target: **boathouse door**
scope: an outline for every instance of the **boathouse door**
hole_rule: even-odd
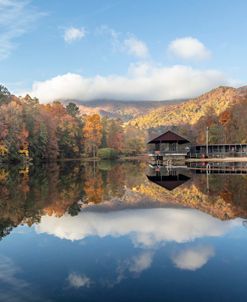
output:
[[[169,146],[169,150],[170,152],[174,152],[177,151],[177,143],[170,143]]]

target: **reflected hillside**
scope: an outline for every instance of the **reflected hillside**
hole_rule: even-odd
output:
[[[197,209],[223,220],[238,217],[247,218],[247,206],[246,202],[247,194],[247,174],[214,174],[213,170],[210,174],[204,173],[195,173],[195,171],[188,169],[178,169],[177,173],[180,177],[174,185],[174,190],[168,190],[163,188],[168,185],[168,181],[164,182],[162,186],[157,182],[160,176],[161,180],[169,175],[170,179],[175,177],[174,172],[167,172],[165,168],[162,168],[161,174],[153,169],[149,169],[148,174],[148,179],[154,178],[147,184],[141,184],[137,191],[154,199],[175,203]]]
[[[20,224],[26,224],[31,225],[39,222],[42,215],[46,214],[51,215],[62,216],[69,208],[73,203],[78,202],[83,190],[81,177],[83,174],[79,167],[69,167],[65,169],[56,165],[48,165],[50,166],[31,167],[17,167],[13,168],[3,167],[0,170],[1,177],[0,182],[0,205],[1,209],[0,216],[2,235],[3,237],[6,231]]]
[[[0,169],[0,236],[2,237],[8,234],[15,227],[21,224],[28,224],[29,226],[40,222],[41,216],[46,215],[60,217],[67,213],[73,216],[77,215],[80,211],[82,206],[103,203],[107,200],[111,200],[115,198],[121,199],[125,193],[126,188],[133,188],[140,180],[140,169],[141,165],[104,162],[88,164],[68,163],[61,165],[55,164],[35,167],[31,166],[17,166],[13,167],[3,166]],[[145,174],[141,177],[145,180]]]
[[[184,169],[167,173],[164,169],[162,176],[153,169],[147,169],[146,163],[140,162],[111,162],[103,161],[88,163],[70,162],[61,165],[55,164],[36,167],[32,166],[0,167],[0,236],[3,237],[9,234],[13,228],[21,224],[31,225],[40,223],[42,216],[50,216],[59,218],[65,215],[77,216],[82,210],[87,212],[108,211],[117,211],[128,208],[183,207],[188,207],[200,210],[222,220],[232,219],[238,217],[247,218],[246,198],[247,194],[247,175],[241,175],[197,174],[188,169]]]

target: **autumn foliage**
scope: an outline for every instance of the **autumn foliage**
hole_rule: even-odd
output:
[[[169,129],[178,131],[180,133],[189,137],[192,142],[201,144],[205,144],[205,133],[206,127],[209,127],[209,143],[247,143],[247,125],[246,121],[247,111],[247,87],[237,89],[229,87],[219,87],[194,99],[183,102],[179,104],[169,105],[163,105],[162,107],[152,110],[147,114],[143,115],[131,120],[128,124],[134,126],[139,129],[147,129],[153,137]]]
[[[246,88],[238,89],[227,87],[220,87],[195,99],[176,104],[163,105],[153,110],[149,109],[147,114],[136,117],[128,121],[124,121],[119,118],[102,117],[97,113],[85,114],[84,107],[71,103],[65,105],[58,101],[48,104],[40,104],[38,99],[27,96],[19,98],[10,94],[6,88],[0,85],[0,161],[19,161],[25,159],[36,161],[54,161],[58,159],[90,157],[95,157],[100,149],[111,148],[119,154],[134,155],[146,153],[147,149],[147,141],[152,137],[156,136],[169,129],[178,131],[182,135],[187,136],[192,142],[201,144],[205,143],[205,129],[209,127],[209,143],[247,143],[247,125],[246,121],[247,111],[247,97]],[[126,108],[130,109],[131,105],[127,103]]]
[[[95,157],[98,149],[101,143],[102,137],[102,126],[101,122],[100,117],[98,114],[94,114],[85,118],[85,124],[83,130],[84,137],[86,142],[85,146],[88,153]]]
[[[65,105],[58,101],[48,104],[40,104],[37,98],[33,98],[28,95],[22,98],[18,98],[10,94],[5,87],[0,86],[0,161],[14,161],[27,160],[47,162],[67,158],[96,157],[99,148],[110,148],[119,153],[133,153],[133,147],[136,153],[140,151],[140,142],[144,150],[146,142],[139,138],[134,132],[130,133],[129,127],[125,128],[123,123],[120,119],[101,118],[99,114],[84,115],[76,104],[72,103]],[[131,140],[127,139],[128,134],[132,136]]]

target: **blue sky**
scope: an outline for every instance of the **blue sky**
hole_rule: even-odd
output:
[[[43,0],[0,0],[0,82],[4,84],[12,91],[18,94],[29,93],[37,96],[44,102],[63,97],[84,99],[103,98],[132,99],[165,99],[195,96],[219,85],[245,85],[246,79],[247,61],[245,57],[247,52],[246,30],[247,26],[247,2],[243,0],[234,1],[220,0],[216,1],[182,0],[167,1],[162,0]]]

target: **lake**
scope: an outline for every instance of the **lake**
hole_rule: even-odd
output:
[[[247,277],[247,177],[245,164],[213,165],[209,168],[204,165],[193,165],[189,168],[168,169],[151,166],[144,162],[133,161],[123,162],[112,162],[102,161],[85,163],[75,162],[38,166],[1,166],[0,174],[0,301],[122,301],[247,301],[246,281]]]

